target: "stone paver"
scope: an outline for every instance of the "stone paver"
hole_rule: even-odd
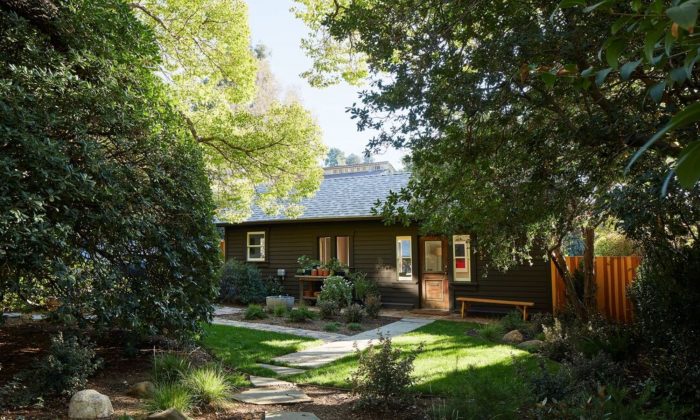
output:
[[[292,387],[296,386],[292,383],[274,378],[255,376],[252,375],[248,378],[254,387],[278,387],[282,388],[287,387]]]
[[[290,334],[305,337],[321,340],[325,342],[330,342],[348,338],[347,336],[340,334],[325,332],[301,329],[261,323],[255,323],[231,320],[219,318],[215,317],[212,323],[219,325],[225,325],[246,328],[255,330]]]
[[[274,361],[297,367],[306,368],[316,368],[332,362],[348,355],[352,353],[355,348],[362,350],[366,349],[372,342],[378,338],[380,334],[389,338],[398,336],[414,330],[433,322],[431,319],[405,318],[399,321],[349,337],[344,336],[343,339],[326,343],[322,345],[303,350],[299,352],[284,355],[273,359]]]
[[[229,315],[243,313],[244,309],[236,307],[224,306],[215,305],[214,308],[214,316]]]
[[[297,387],[293,387],[289,388],[257,388],[251,389],[232,395],[232,398],[242,402],[259,405],[282,404],[290,404],[313,401],[306,394]]]
[[[258,363],[257,366],[271,370],[281,377],[293,375],[298,374],[305,372],[305,370],[301,369],[283,366],[271,365],[262,363]]]
[[[275,413],[265,413],[265,419],[276,420],[320,420],[316,415],[310,412],[279,412]]]

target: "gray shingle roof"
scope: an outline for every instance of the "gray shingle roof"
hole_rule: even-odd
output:
[[[301,202],[304,210],[300,217],[292,219],[284,215],[268,215],[255,205],[252,210],[252,214],[244,223],[293,220],[335,219],[366,217],[372,217],[371,210],[377,200],[385,200],[390,191],[397,192],[407,185],[410,175],[407,171],[397,173],[337,177],[328,177],[324,178],[318,191],[314,196]]]

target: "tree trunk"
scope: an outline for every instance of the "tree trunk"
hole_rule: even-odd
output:
[[[550,255],[554,263],[557,270],[563,279],[565,287],[565,294],[567,302],[570,307],[575,313],[578,318],[584,320],[588,318],[588,313],[585,305],[576,292],[574,276],[567,266],[565,257],[561,251],[561,247],[558,245],[550,251]]]
[[[584,282],[584,290],[583,303],[588,312],[595,310],[596,304],[596,288],[595,275],[594,250],[595,230],[591,227],[583,228],[584,244],[583,266]]]

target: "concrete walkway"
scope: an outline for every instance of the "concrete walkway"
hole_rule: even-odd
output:
[[[355,349],[364,350],[375,340],[381,335],[391,338],[410,332],[434,321],[430,319],[404,318],[399,321],[371,330],[352,336],[342,336],[342,338],[322,345],[297,352],[274,358],[273,361],[301,368],[316,368],[332,362],[353,353]]]
[[[347,338],[347,336],[341,334],[295,328],[281,326],[261,323],[256,323],[224,319],[215,317],[212,322],[214,324],[231,326],[263,331],[289,334],[321,340],[325,342],[331,342]]]

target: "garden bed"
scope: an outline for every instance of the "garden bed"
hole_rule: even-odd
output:
[[[289,321],[286,317],[278,317],[271,314],[266,319],[256,319],[250,320],[244,318],[244,313],[233,314],[217,316],[220,318],[246,322],[266,324],[295,328],[336,333],[346,335],[354,335],[364,331],[374,329],[397,321],[401,318],[382,316],[376,319],[366,317],[360,324],[360,329],[354,330],[349,329],[347,324],[345,324],[341,316],[334,317],[334,319],[315,319],[297,323]],[[330,331],[325,329],[326,325],[337,322],[338,331]]]

